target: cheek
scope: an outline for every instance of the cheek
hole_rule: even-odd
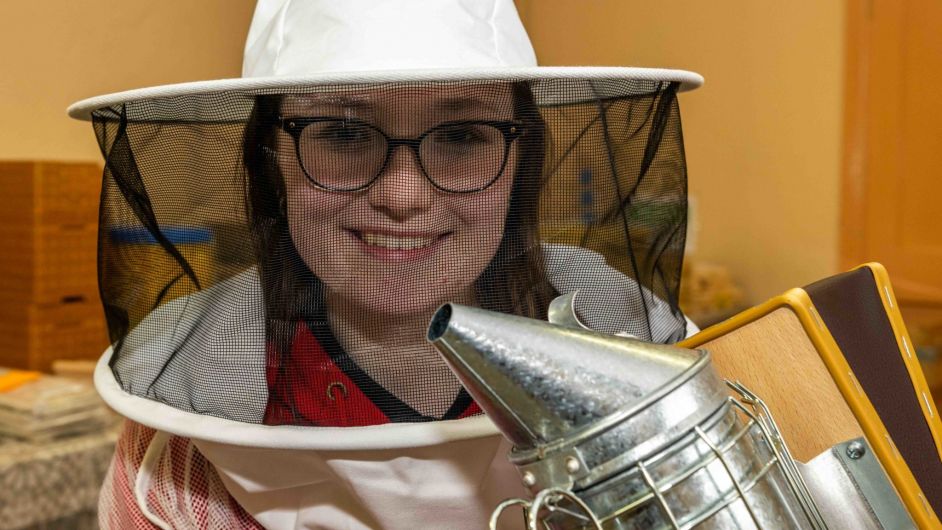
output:
[[[295,246],[302,258],[312,269],[326,255],[326,251],[342,233],[334,229],[338,215],[348,207],[351,197],[339,194],[333,194],[319,190],[308,184],[304,176],[288,171],[284,173],[286,182],[287,216],[290,233]]]
[[[494,226],[499,238],[503,234],[505,221],[510,204],[510,199],[516,174],[517,164],[516,148],[513,148],[508,155],[508,160],[501,176],[493,185],[483,192],[479,207],[484,220]]]
[[[506,216],[509,208],[510,194],[513,184],[512,173],[507,173],[485,191],[466,197],[456,196],[453,202],[463,220],[469,236],[465,243],[473,246],[468,249],[476,254],[486,251],[488,261],[498,247],[503,234]]]
[[[315,193],[306,190],[297,194],[288,193],[287,210],[289,225],[293,237],[297,239],[303,234],[309,234],[321,232],[326,229],[326,222],[333,218],[343,208],[343,204],[339,201],[328,198],[320,197]]]

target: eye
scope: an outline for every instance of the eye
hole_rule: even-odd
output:
[[[354,150],[364,149],[370,147],[375,139],[375,132],[369,127],[362,123],[339,121],[316,123],[309,126],[305,132],[319,145],[333,149]]]
[[[494,141],[494,132],[491,131],[491,127],[480,124],[457,124],[440,127],[431,135],[431,140],[438,144],[457,147],[464,146],[471,146],[490,143]]]

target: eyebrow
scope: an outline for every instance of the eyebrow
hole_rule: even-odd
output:
[[[483,107],[492,111],[497,110],[496,106],[490,102],[485,101],[474,97],[456,97],[440,100],[435,103],[434,108],[438,110],[449,111],[462,111],[471,108],[479,108]]]
[[[337,106],[345,108],[360,109],[372,109],[373,107],[372,102],[366,99],[361,99],[341,98],[338,102],[330,102]]]
[[[321,107],[327,107],[369,112],[374,110],[374,104],[369,98],[338,96],[334,95],[326,98],[302,99],[298,101],[302,108],[313,109]],[[431,108],[437,112],[462,112],[471,109],[483,109],[490,112],[496,112],[500,110],[499,106],[492,102],[473,96],[457,96],[436,100]]]
[[[361,109],[372,109],[373,105],[368,99],[362,98],[352,98],[341,96],[332,96],[328,97],[308,98],[296,100],[304,108],[331,107],[360,110]]]

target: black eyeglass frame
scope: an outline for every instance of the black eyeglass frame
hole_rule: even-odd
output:
[[[318,188],[336,192],[353,192],[365,190],[374,184],[386,169],[393,152],[399,146],[407,146],[412,151],[424,177],[437,189],[444,192],[458,194],[472,193],[482,191],[494,184],[503,174],[513,141],[524,135],[525,131],[522,122],[516,121],[488,120],[459,120],[440,123],[414,138],[392,138],[381,129],[363,120],[332,117],[279,117],[279,126],[294,139],[296,157],[299,165],[309,181]],[[343,188],[327,186],[316,181],[306,168],[300,152],[300,140],[303,130],[311,124],[324,122],[353,123],[367,127],[379,133],[386,140],[386,153],[382,164],[377,173],[363,185],[353,188]],[[423,163],[419,148],[423,140],[431,134],[443,128],[463,125],[483,125],[495,128],[502,134],[505,142],[502,162],[494,177],[485,184],[475,189],[454,191],[441,186],[430,177]]]

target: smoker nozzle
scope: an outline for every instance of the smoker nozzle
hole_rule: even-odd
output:
[[[560,439],[607,416],[636,404],[686,371],[700,359],[699,352],[557,325],[532,319],[502,314],[455,304],[446,304],[437,311],[430,324],[427,338],[439,351],[470,393],[504,434],[519,448],[530,448]]]

